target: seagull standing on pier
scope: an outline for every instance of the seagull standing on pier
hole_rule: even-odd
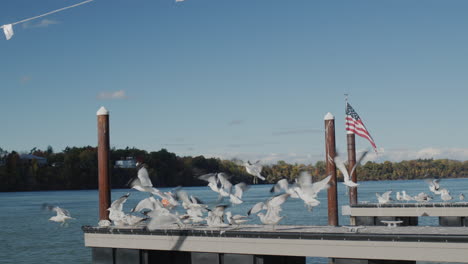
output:
[[[399,191],[396,193],[396,198],[398,201],[402,201],[403,200],[402,196]]]
[[[464,194],[462,193],[460,193],[459,198],[460,201],[463,201],[465,198]]]
[[[52,216],[49,220],[50,221],[61,223],[61,227],[62,226],[66,225],[68,220],[73,219],[68,211],[60,207],[47,204],[43,204],[43,209],[46,209],[50,211],[55,211],[57,215],[56,216]]]
[[[418,195],[414,196],[414,200],[421,203],[422,202],[427,202],[433,199],[432,198],[432,197],[427,194],[423,192],[420,192]]]
[[[444,201],[448,201],[453,199],[453,198],[450,194],[448,190],[444,188],[444,189],[441,190],[441,199]]]
[[[407,194],[405,190],[403,190],[402,193],[402,200],[406,201],[406,202],[414,200],[415,199],[411,196]]]

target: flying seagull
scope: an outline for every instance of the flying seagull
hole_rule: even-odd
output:
[[[245,164],[244,162],[244,166],[246,170],[249,174],[259,178],[262,180],[265,180],[265,177],[261,175],[261,172],[263,167],[260,163],[259,165],[259,160],[252,164],[249,160]]]
[[[343,175],[344,182],[342,183],[345,185],[349,187],[355,187],[359,185],[351,180],[350,177],[350,176],[344,162],[339,156],[336,156],[334,159],[335,164],[338,169],[340,170]]]
[[[391,201],[393,199],[390,196],[390,194],[393,192],[391,191],[386,191],[388,192],[384,192],[381,196],[379,193],[376,193],[376,194],[379,204],[385,204]]]
[[[48,219],[51,221],[61,223],[61,224],[63,227],[66,223],[67,225],[66,221],[72,219],[76,219],[71,217],[70,213],[66,210],[57,206],[47,204],[43,204],[42,208],[50,211],[54,211],[58,214]]]
[[[162,193],[162,192],[157,189],[153,187],[153,185],[149,176],[148,170],[146,169],[145,164],[137,163],[137,167],[139,167],[138,171],[137,176],[131,179],[128,185],[132,188],[142,192],[147,192],[158,196],[164,199],[167,197]]]

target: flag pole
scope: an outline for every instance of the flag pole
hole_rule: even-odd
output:
[[[357,177],[356,170],[352,170],[356,163],[356,159],[355,138],[355,134],[351,131],[346,131],[347,137],[347,141],[348,163],[348,172],[352,172],[350,176],[351,180],[356,183],[357,183]],[[349,187],[349,201],[350,205],[356,205],[357,203],[357,187]],[[345,94],[345,104],[347,108],[348,102],[348,94]],[[346,114],[346,110],[345,108],[345,112]]]

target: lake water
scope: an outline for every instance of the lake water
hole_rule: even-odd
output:
[[[97,225],[98,219],[98,190],[86,190],[84,191],[59,191],[0,193],[0,263],[91,263],[91,250],[84,247],[83,233],[81,229],[83,225]],[[295,199],[290,199],[284,204],[282,214],[286,216],[281,223],[289,225],[327,225],[327,191],[319,194],[320,205],[311,212],[307,211],[302,201]],[[392,197],[397,191],[406,190],[408,194],[415,196],[422,191],[429,193],[428,185],[422,180],[412,180],[410,181],[376,181],[360,182],[358,190],[359,201],[377,202],[375,192],[382,193],[388,190],[393,190]],[[271,196],[269,190],[272,185],[254,185],[244,195],[244,204],[228,208],[235,214],[245,214],[256,203],[264,200]],[[47,220],[54,215],[52,212],[40,210],[43,203],[50,203],[69,210],[72,216],[76,218],[67,227]],[[468,179],[447,179],[441,181],[441,186],[449,189],[457,201],[459,193],[468,194]],[[116,199],[127,192],[132,193],[123,209],[128,212],[140,200],[148,196],[135,190],[122,189],[112,190],[112,200]],[[213,205],[218,195],[206,187],[183,187],[187,192],[198,197],[206,203]],[[338,187],[339,208],[343,205],[347,205],[349,199],[344,185],[339,182]],[[419,225],[438,225],[438,217],[424,217],[419,219]],[[325,259],[310,258],[307,263],[327,263]],[[339,225],[349,225],[349,218],[340,216]],[[261,224],[255,215],[252,219],[251,224]],[[433,202],[440,202],[439,198],[435,198]],[[161,190],[170,190],[163,187]]]

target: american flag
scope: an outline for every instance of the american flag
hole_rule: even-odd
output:
[[[346,110],[346,131],[349,131],[367,139],[370,143],[374,149],[375,152],[377,152],[376,145],[372,137],[369,132],[366,128],[358,114],[354,110],[349,103],[347,103]]]

